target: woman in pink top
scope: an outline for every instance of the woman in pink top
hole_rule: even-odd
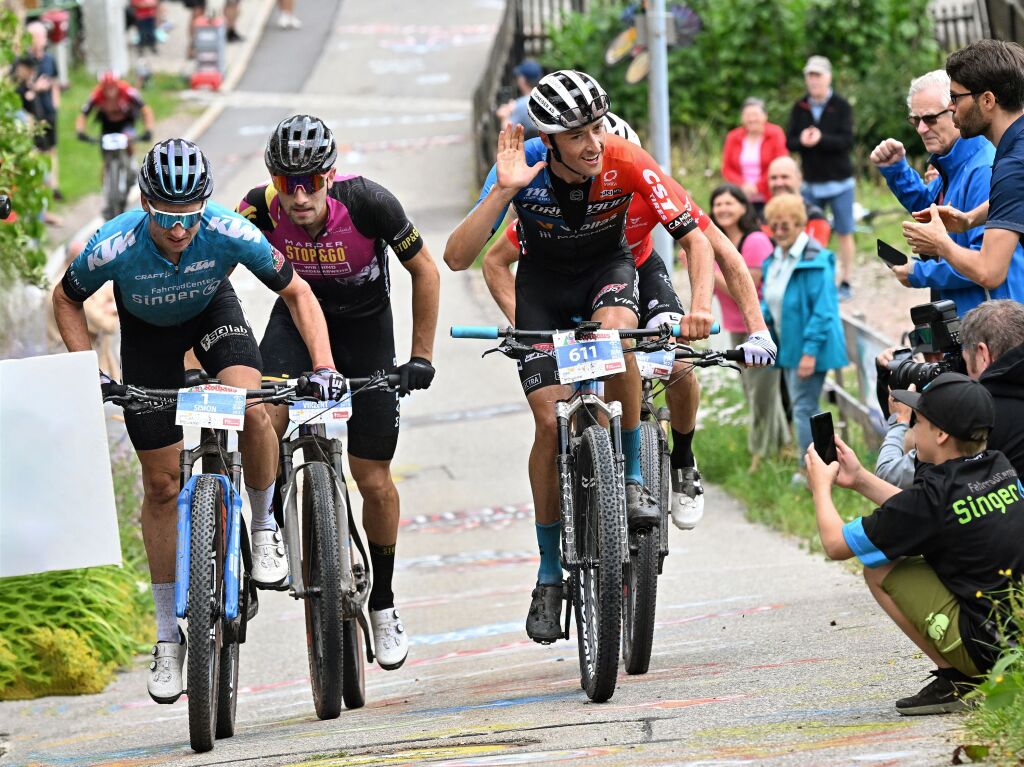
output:
[[[743,371],[742,380],[751,416],[747,447],[752,455],[751,472],[757,469],[762,456],[773,454],[790,441],[789,427],[781,399],[781,374],[778,368],[748,368]],[[734,184],[723,184],[712,191],[710,209],[711,219],[719,227],[742,254],[760,296],[762,280],[761,265],[773,250],[773,242],[760,229],[753,207],[742,190]],[[741,312],[729,293],[723,275],[716,269],[715,280],[715,293],[720,304],[723,328],[731,334],[733,344],[742,342],[748,334]]]
[[[775,158],[787,154],[785,134],[781,127],[769,122],[764,102],[756,98],[749,98],[744,101],[741,113],[741,125],[728,133],[723,147],[722,174],[725,180],[741,188],[754,207],[759,218],[764,204],[771,197],[768,185],[768,166]]]

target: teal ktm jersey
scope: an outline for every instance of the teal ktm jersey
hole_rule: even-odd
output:
[[[292,267],[253,224],[227,208],[209,202],[194,239],[182,254],[178,264],[174,264],[159,252],[149,233],[149,215],[142,209],[128,211],[107,222],[95,233],[79,256],[68,267],[62,282],[65,292],[73,300],[82,302],[108,281],[113,281],[122,306],[137,318],[157,326],[178,325],[200,314],[237,264],[245,266],[271,290],[278,291],[287,286],[292,277]]]

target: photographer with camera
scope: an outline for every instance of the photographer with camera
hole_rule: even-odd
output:
[[[1024,473],[1024,375],[1024,304],[1006,299],[986,302],[968,312],[961,321],[962,356],[966,364],[966,373],[985,387],[993,398],[996,420],[988,442],[990,448],[1001,451],[1019,473]]]
[[[915,329],[911,334],[914,349],[886,350],[876,360],[879,405],[888,419],[889,428],[878,457],[875,474],[896,485],[905,488],[910,483],[917,466],[909,447],[904,444],[905,454],[899,450],[908,432],[909,415],[891,406],[890,389],[906,389],[912,386],[919,391],[941,373],[949,371],[961,372],[981,382],[993,397],[996,414],[996,424],[988,440],[989,448],[1002,451],[1015,469],[1024,473],[1024,429],[1018,427],[1024,417],[1024,305],[1015,301],[1003,299],[984,302],[968,312],[961,321],[951,301],[942,301],[911,308]],[[911,358],[914,352],[923,352],[929,361],[917,362]]]
[[[828,558],[841,561],[855,556],[865,565],[864,576],[872,595],[898,627],[935,663],[934,680],[915,695],[896,701],[896,711],[903,715],[943,714],[964,708],[963,697],[992,666],[998,656],[1003,615],[998,603],[1024,565],[1024,487],[1006,457],[998,451],[986,449],[986,439],[997,418],[991,396],[980,383],[960,373],[944,372],[917,392],[896,389],[892,397],[913,409],[912,427],[922,465],[913,487],[903,491],[864,470],[851,448],[835,437],[838,460],[825,465],[812,444],[804,457],[822,545]],[[832,501],[832,484],[854,490],[878,506],[872,514],[844,524]]]

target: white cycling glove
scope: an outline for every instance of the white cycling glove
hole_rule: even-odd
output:
[[[770,366],[774,364],[777,356],[777,348],[768,330],[753,332],[745,342],[736,347],[744,352],[744,360],[746,365],[751,367]]]

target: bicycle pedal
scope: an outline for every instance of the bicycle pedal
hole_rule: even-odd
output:
[[[553,639],[546,639],[532,638],[535,643],[542,645],[550,645],[557,641],[560,637]]]

